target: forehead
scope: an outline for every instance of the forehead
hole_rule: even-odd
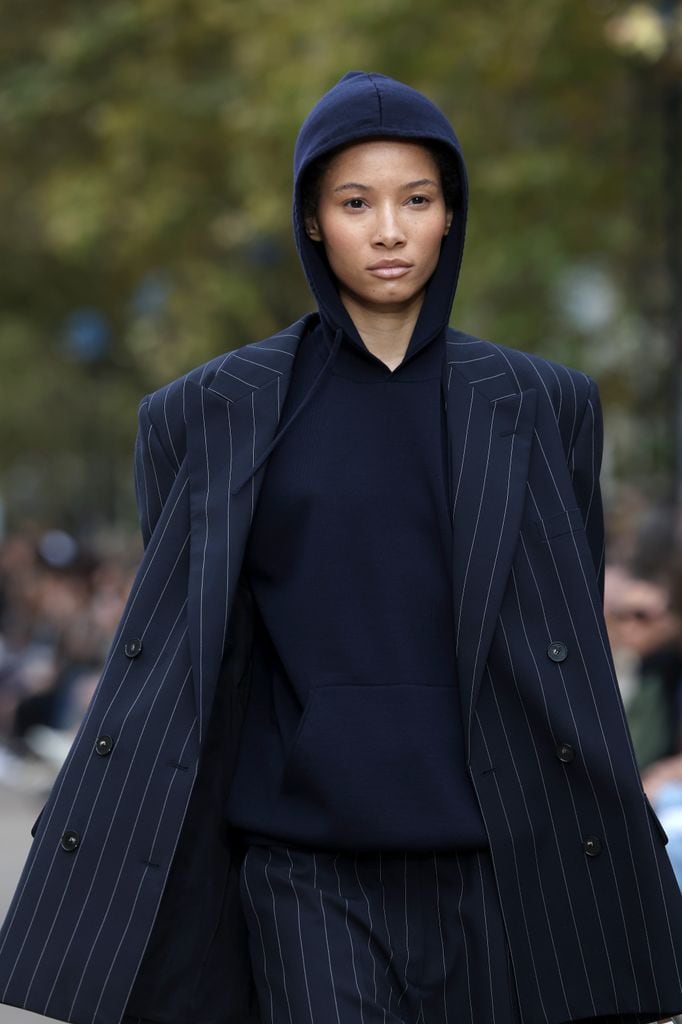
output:
[[[341,178],[356,181],[366,178],[395,179],[406,181],[430,177],[439,180],[439,172],[437,163],[431,151],[425,146],[419,143],[393,139],[374,139],[351,144],[335,154],[328,165],[325,177],[327,181],[336,180]]]
[[[636,605],[640,607],[651,608],[659,608],[665,605],[667,598],[666,588],[656,582],[641,580],[633,580],[625,589],[623,594],[624,602],[628,607]]]

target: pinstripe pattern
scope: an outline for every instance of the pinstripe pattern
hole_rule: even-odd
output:
[[[215,999],[238,1020],[255,1024],[238,903],[238,861],[215,823],[193,842],[199,821],[219,822],[248,690],[253,618],[250,597],[240,578],[242,558],[265,467],[252,471],[274,437],[301,335],[314,318],[308,317],[270,339],[224,354],[141,401],[134,476],[145,552],[93,700],[50,795],[0,937],[0,999],[77,1024],[118,1024],[122,1016],[167,1021],[215,1018]],[[682,902],[664,850],[664,837],[640,787],[601,612],[604,546],[598,477],[602,442],[597,386],[586,375],[546,360],[451,331],[448,338],[447,411],[453,503],[453,619],[469,769],[490,840],[495,877],[525,1024],[542,1024],[598,1016],[607,1024],[652,1020],[682,1009]],[[393,916],[380,863],[376,892],[340,871],[340,884],[356,887],[343,930],[350,984],[368,1022],[376,994],[386,990],[386,1021],[402,1011],[409,996],[397,967],[413,949],[415,923]],[[337,973],[338,937],[329,899],[318,890],[314,911],[321,917],[319,972],[331,981],[327,1019],[341,1021],[345,996]],[[443,900],[442,886],[432,930],[442,1003],[443,943],[464,905]],[[285,877],[300,955],[307,913],[293,856]],[[172,926],[182,913],[192,917],[192,944]],[[81,836],[75,851],[62,850],[59,839],[68,828]],[[95,740],[104,733],[115,741],[108,758],[95,753]],[[480,997],[480,983],[463,973],[468,1002]],[[547,647],[558,640],[566,647],[564,660],[552,661]],[[139,655],[126,657],[124,644],[132,637],[143,641]],[[426,1000],[413,1003],[414,1018],[430,1022]],[[442,1018],[459,1024],[463,1010],[448,1005]],[[269,955],[268,976],[273,987],[281,964]],[[588,857],[583,842],[597,836],[602,849]],[[368,923],[359,946],[355,929],[358,915]],[[563,762],[556,751],[568,743],[575,756]],[[170,978],[164,973],[173,962],[185,965]],[[384,935],[382,956],[372,937]]]
[[[337,1021],[341,1024],[375,1024],[386,1021],[432,1024],[519,1024],[512,979],[508,972],[507,950],[490,858],[486,852],[360,855],[312,852],[294,848],[249,847],[241,869],[241,892],[250,933],[253,962],[265,1020],[270,1024]]]

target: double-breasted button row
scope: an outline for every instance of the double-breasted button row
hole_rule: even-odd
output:
[[[124,653],[129,658],[136,658],[142,651],[143,647],[143,643],[141,639],[136,637],[125,639],[124,646]]]
[[[568,656],[568,646],[562,641],[551,641],[547,648],[547,655],[550,660],[556,663],[562,663]],[[570,743],[563,741],[556,744],[555,750],[557,758],[563,763],[567,764],[573,761],[576,755],[575,749]],[[601,839],[593,834],[584,837],[582,844],[586,856],[595,857],[601,853],[602,847]]]
[[[70,830],[66,830],[61,837],[60,844],[63,850],[67,852],[74,852],[80,844],[80,836],[76,831]]]
[[[547,648],[547,655],[551,661],[558,663],[562,662],[568,657],[568,647],[563,641],[552,641]]]

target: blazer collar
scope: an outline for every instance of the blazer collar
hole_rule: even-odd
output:
[[[266,339],[243,347],[227,354],[210,381],[206,386],[209,391],[231,403],[238,402],[251,395],[253,391],[279,380],[282,387],[286,392],[300,341],[316,318],[318,314],[307,314],[284,331]]]

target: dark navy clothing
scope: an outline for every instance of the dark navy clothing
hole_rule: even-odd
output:
[[[445,402],[448,372],[446,331],[460,266],[466,219],[466,176],[457,138],[441,112],[426,98],[384,76],[350,73],[317,105],[301,127],[295,153],[294,227],[299,255],[319,308],[319,320],[302,340],[276,434],[235,488],[237,493],[268,459],[267,469],[249,533],[244,569],[256,609],[253,680],[227,811],[228,822],[254,839],[337,849],[443,849],[484,847],[488,840],[466,766],[455,650],[452,567],[451,477]],[[460,186],[454,215],[401,364],[393,370],[369,351],[343,305],[322,244],[311,240],[303,228],[302,183],[310,165],[336,147],[376,136],[437,143],[444,148]]]
[[[324,382],[271,456],[249,536],[244,567],[260,614],[252,690],[228,806],[229,822],[249,832],[290,842],[342,849],[445,849],[486,845],[485,832],[465,765],[454,647],[451,567],[452,530],[448,515],[447,435],[441,389],[445,342],[441,335],[394,370],[345,339]],[[319,325],[302,343],[282,419],[285,425],[323,363],[327,348]]]
[[[346,855],[296,849],[250,847],[242,863],[240,873],[240,895],[249,934],[249,944],[262,1019],[270,1024],[446,1024],[521,1024],[515,983],[489,851],[447,853]]]
[[[462,261],[468,208],[468,183],[466,169],[459,142],[447,118],[428,98],[397,81],[377,73],[349,72],[313,108],[302,125],[295,147],[293,221],[296,242],[301,262],[324,324],[332,330],[339,328],[361,349],[365,347],[353,322],[342,304],[321,243],[311,241],[304,229],[302,201],[302,189],[307,169],[331,150],[365,139],[388,138],[438,145],[445,153],[460,186],[451,227],[442,245],[441,258],[427,286],[425,299],[406,353],[406,359],[445,329],[448,325]]]

